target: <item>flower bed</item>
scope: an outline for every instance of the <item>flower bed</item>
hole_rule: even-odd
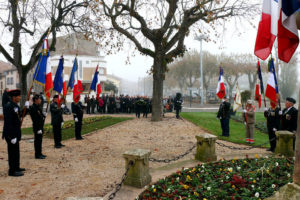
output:
[[[160,180],[153,185],[148,187],[137,199],[142,200],[178,200],[182,199],[191,200],[197,200],[195,199],[206,200],[216,199],[223,200],[227,199],[232,200],[239,199],[243,200],[262,199],[270,196],[282,186],[292,181],[293,165],[290,161],[284,158],[259,158],[257,155],[257,158],[250,158],[242,159],[224,160],[212,163],[202,164],[192,168],[184,169],[175,173],[170,176]]]

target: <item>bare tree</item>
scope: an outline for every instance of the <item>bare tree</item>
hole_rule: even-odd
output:
[[[186,50],[184,43],[185,39],[192,30],[192,26],[198,22],[202,22],[203,27],[205,27],[205,23],[213,26],[219,19],[226,19],[232,16],[248,16],[257,10],[254,5],[249,5],[249,1],[243,0],[234,0],[230,1],[226,0],[169,0],[165,1],[157,0],[94,0],[95,4],[90,6],[93,9],[96,16],[95,22],[98,22],[98,30],[103,27],[111,31],[107,40],[103,41],[106,46],[113,40],[111,37],[117,38],[116,43],[110,47],[119,49],[122,42],[121,36],[124,36],[134,43],[136,49],[143,54],[153,58],[153,64],[150,71],[153,75],[153,108],[152,121],[161,121],[161,108],[163,93],[163,83],[167,69],[167,64],[171,62],[177,57],[183,55]],[[199,28],[198,32],[206,32],[205,28]],[[104,23],[106,19],[110,19],[110,24]]]
[[[79,10],[80,8],[84,8],[88,6],[87,0],[76,1],[66,0],[28,0],[24,1],[14,0],[9,0],[4,3],[0,3],[0,8],[1,12],[0,19],[0,27],[2,27],[2,38],[0,44],[0,53],[2,53],[6,59],[16,67],[19,75],[20,88],[22,92],[22,104],[24,101],[26,96],[27,86],[27,82],[26,77],[29,70],[33,68],[39,57],[39,50],[41,47],[43,40],[47,34],[51,33],[52,39],[50,50],[55,50],[57,32],[62,29],[69,30],[82,30],[81,22],[84,12]],[[27,62],[23,61],[28,57]]]

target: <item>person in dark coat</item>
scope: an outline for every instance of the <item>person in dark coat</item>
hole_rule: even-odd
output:
[[[29,112],[33,123],[32,128],[33,126],[34,138],[34,139],[35,159],[44,159],[47,157],[46,156],[42,154],[42,141],[44,130],[43,128],[45,119],[46,117],[46,113],[43,113],[40,105],[42,100],[40,95],[35,95],[32,99],[33,103],[29,108]]]
[[[283,111],[279,113],[281,116],[281,130],[286,130],[291,132],[295,134],[293,146],[294,150],[295,148],[295,140],[297,128],[297,123],[298,111],[294,106],[294,105],[296,102],[296,100],[290,97],[288,97],[286,98],[285,107]]]
[[[83,110],[84,106],[82,104],[80,100],[78,103],[72,102],[71,106],[74,119],[75,123],[75,136],[76,140],[81,140],[83,139],[81,135],[82,125],[83,114]]]
[[[95,114],[95,110],[97,103],[95,97],[94,99],[94,95],[92,95],[92,98],[90,100],[91,110],[91,114]]]
[[[19,143],[21,139],[21,121],[22,113],[18,104],[20,102],[21,98],[21,90],[17,89],[15,90],[8,91],[8,95],[10,96],[11,100],[4,105],[3,113],[4,115],[4,122],[2,139],[5,139],[7,144],[8,156],[9,169],[8,174],[10,176],[24,176],[23,171],[25,171],[25,169],[24,168],[20,168],[20,154]],[[29,107],[29,102],[27,101],[25,105],[27,107]]]
[[[9,89],[8,91],[8,88],[6,88],[2,96],[2,108],[3,106],[3,109],[7,102],[8,103],[10,101],[10,97],[8,93]]]
[[[177,93],[175,98],[174,101],[174,108],[176,111],[176,118],[178,119],[180,118],[179,113],[180,112],[182,107],[182,103],[183,101],[181,97],[181,93]]]
[[[266,150],[269,151],[270,151],[274,152],[276,147],[276,137],[275,133],[280,127],[280,118],[279,111],[280,113],[280,108],[276,107],[271,107],[268,109],[266,108],[265,112],[264,110],[264,115],[267,120],[267,126],[270,143],[270,148]]]
[[[230,112],[230,108],[231,104],[228,102],[226,101],[228,100],[225,96],[222,100],[222,103],[220,105],[217,116],[220,120],[222,131],[222,136],[229,137],[229,128]]]
[[[53,97],[53,102],[50,106],[51,118],[51,124],[53,128],[54,142],[55,143],[54,146],[56,148],[60,148],[64,146],[66,146],[61,143],[62,137],[61,132],[63,124],[63,108],[66,106],[63,104],[60,105],[58,101],[60,96],[56,95]]]
[[[136,117],[139,118],[140,118],[140,114],[142,110],[142,109],[145,104],[144,100],[138,96],[136,99],[135,104],[135,109]]]

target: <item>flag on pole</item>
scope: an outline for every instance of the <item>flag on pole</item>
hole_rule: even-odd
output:
[[[223,71],[223,70],[220,66],[220,72],[218,82],[216,93],[216,95],[220,98],[218,99],[223,99],[225,97],[226,93],[226,91],[224,82]]]
[[[278,42],[278,55],[280,59],[286,62],[289,62],[297,47],[299,43],[298,32],[296,24],[296,20],[295,16],[296,12],[300,7],[300,3],[299,0],[264,0],[263,3],[262,13],[261,20],[259,24],[255,46],[255,50],[254,51],[255,55],[264,60],[270,55],[272,48],[274,42],[277,36]]]
[[[42,49],[42,53],[40,55],[35,72],[33,78],[33,82],[34,82],[43,86],[45,95],[48,101],[50,101],[50,98],[51,92],[53,88],[53,83],[51,69],[51,65],[49,57],[50,57],[50,53],[49,49],[48,40],[46,37],[43,41]]]
[[[80,80],[78,78],[78,71],[77,58],[75,58],[73,67],[71,73],[68,85],[68,88],[73,89],[73,99],[76,104],[80,99],[80,95],[83,90],[82,84]]]
[[[64,60],[64,59],[62,56],[59,60],[59,62],[56,72],[54,80],[54,86],[53,90],[61,94],[62,94],[63,86],[63,79],[64,73],[63,75],[64,68],[64,64],[63,66]]]
[[[241,98],[241,94],[237,83],[236,88],[236,92],[234,100],[233,109],[234,112],[240,107],[242,106]]]
[[[92,90],[96,92],[98,98],[101,92],[101,88],[99,76],[99,69],[98,65],[97,65],[95,73],[93,77],[92,84],[91,82],[90,90]]]
[[[271,105],[272,107],[276,107],[277,101],[278,88],[276,76],[274,64],[272,57],[269,62],[269,66],[268,78],[266,90],[265,95],[267,97],[270,99]]]
[[[260,63],[258,60],[257,65],[257,71],[258,79],[256,85],[255,96],[255,100],[257,100],[259,105],[259,108],[261,108],[261,94],[265,93],[264,92],[264,89],[262,77]]]

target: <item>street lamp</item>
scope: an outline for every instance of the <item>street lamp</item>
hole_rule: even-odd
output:
[[[203,82],[203,69],[202,65],[203,67],[202,60],[202,40],[208,39],[207,38],[207,36],[202,34],[200,35],[198,35],[194,37],[194,39],[200,41],[200,84],[201,84],[200,88],[201,104],[202,105],[204,104],[204,100],[203,89],[204,89]]]

